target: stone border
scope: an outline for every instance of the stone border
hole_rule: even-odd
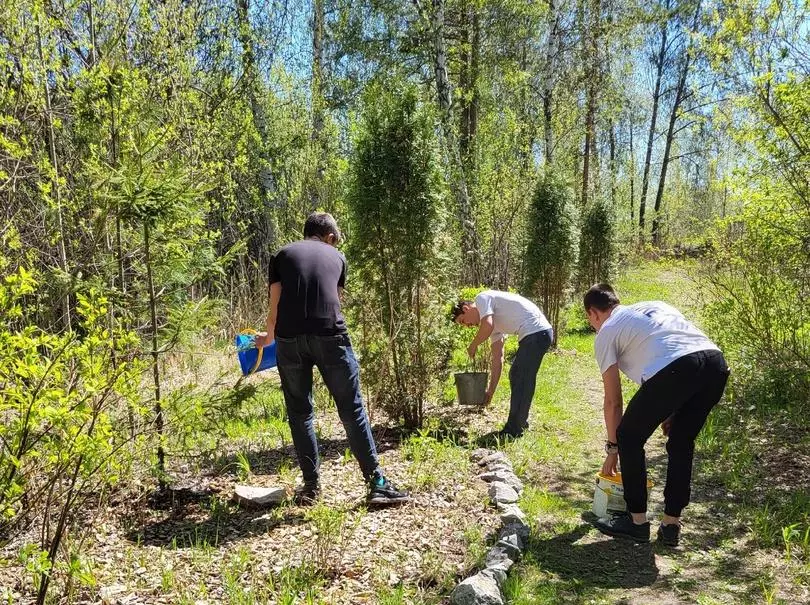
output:
[[[504,605],[504,598],[502,588],[510,568],[519,558],[526,547],[529,531],[525,515],[516,503],[523,488],[522,482],[515,474],[510,461],[504,452],[485,449],[477,449],[470,453],[470,459],[485,470],[477,476],[489,484],[489,496],[500,512],[502,526],[499,532],[497,542],[488,550],[485,558],[484,569],[460,582],[450,594],[451,605]]]

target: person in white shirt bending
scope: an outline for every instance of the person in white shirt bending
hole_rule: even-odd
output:
[[[509,418],[498,436],[515,438],[521,436],[528,426],[529,411],[535,390],[537,374],[543,358],[552,343],[552,327],[540,309],[531,301],[517,294],[494,290],[485,290],[477,295],[474,301],[461,300],[453,307],[451,315],[454,322],[468,326],[479,325],[478,331],[468,348],[469,358],[474,358],[478,348],[487,338],[491,338],[491,378],[486,394],[486,405],[490,403],[500,378],[503,364],[504,341],[507,334],[518,334],[519,346],[509,374],[511,393]]]
[[[647,506],[645,444],[659,424],[667,438],[668,467],[664,493],[665,505],[663,521],[658,531],[658,540],[672,547],[679,543],[680,517],[690,498],[694,443],[711,410],[721,399],[729,374],[728,366],[719,348],[675,308],[663,302],[653,301],[623,306],[610,284],[593,285],[584,296],[584,305],[590,324],[596,331],[595,354],[602,375],[604,388],[604,415],[607,432],[606,455],[602,470],[605,475],[614,475],[620,460],[624,493],[628,514],[599,519],[594,525],[603,533],[616,537],[630,538],[638,542],[649,542],[650,526],[646,516]],[[623,411],[619,370],[641,386]]]

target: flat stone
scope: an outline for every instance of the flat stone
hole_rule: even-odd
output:
[[[481,466],[488,466],[497,463],[505,463],[509,464],[508,458],[504,452],[500,451],[496,451],[479,460],[478,464]]]
[[[515,503],[518,499],[518,494],[512,487],[500,481],[496,481],[491,483],[490,484],[488,492],[490,497],[496,504],[501,503]]]
[[[494,472],[502,471],[509,472],[515,472],[510,462],[506,461],[507,462],[497,462],[486,467],[489,471]]]
[[[516,561],[526,547],[529,534],[529,530],[528,526],[515,523],[502,529],[499,535],[499,539],[495,545],[504,548],[508,553],[511,559]]]
[[[474,462],[478,463],[493,452],[491,450],[484,448],[480,448],[473,450],[470,454],[470,459]]]
[[[464,580],[454,588],[450,596],[450,603],[453,605],[504,605],[504,601],[494,573],[486,574],[488,573],[480,572]]]
[[[287,496],[287,491],[283,488],[273,488],[244,485],[237,485],[235,488],[233,498],[238,504],[245,507],[262,508],[279,504],[284,501]]]
[[[498,470],[494,471],[489,471],[479,474],[477,477],[487,482],[501,481],[513,488],[519,494],[523,489],[523,484],[517,476],[513,472],[505,470]]]
[[[509,551],[504,546],[495,545],[488,550],[485,558],[484,567],[487,569],[496,568],[507,572],[514,562],[510,555]]]
[[[516,523],[526,525],[527,518],[521,509],[515,504],[498,504],[497,506],[500,513],[500,519],[503,526],[507,526]]]
[[[526,523],[520,522],[514,522],[502,527],[499,533],[499,539],[515,533],[521,541],[525,545],[528,541],[530,533],[530,528]]]
[[[116,600],[116,597],[127,591],[127,586],[120,584],[112,584],[112,585],[101,587],[100,592],[100,598],[103,603],[111,603]]]
[[[481,575],[487,576],[494,579],[499,588],[502,588],[506,581],[508,569],[505,569],[500,566],[496,566],[488,568],[481,571]],[[509,563],[511,567],[511,560]]]

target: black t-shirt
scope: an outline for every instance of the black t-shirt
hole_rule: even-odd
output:
[[[280,282],[282,289],[278,307],[275,336],[289,338],[304,334],[333,335],[346,333],[345,320],[341,312],[338,288],[345,287],[347,265],[345,257],[332,246],[318,240],[301,240],[282,247],[271,260],[269,271],[269,284]]]

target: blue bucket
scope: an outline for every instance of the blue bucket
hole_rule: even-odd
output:
[[[237,353],[242,373],[245,376],[276,366],[276,345],[275,341],[268,346],[260,350],[255,348],[255,335],[251,334],[238,334],[236,338]]]

